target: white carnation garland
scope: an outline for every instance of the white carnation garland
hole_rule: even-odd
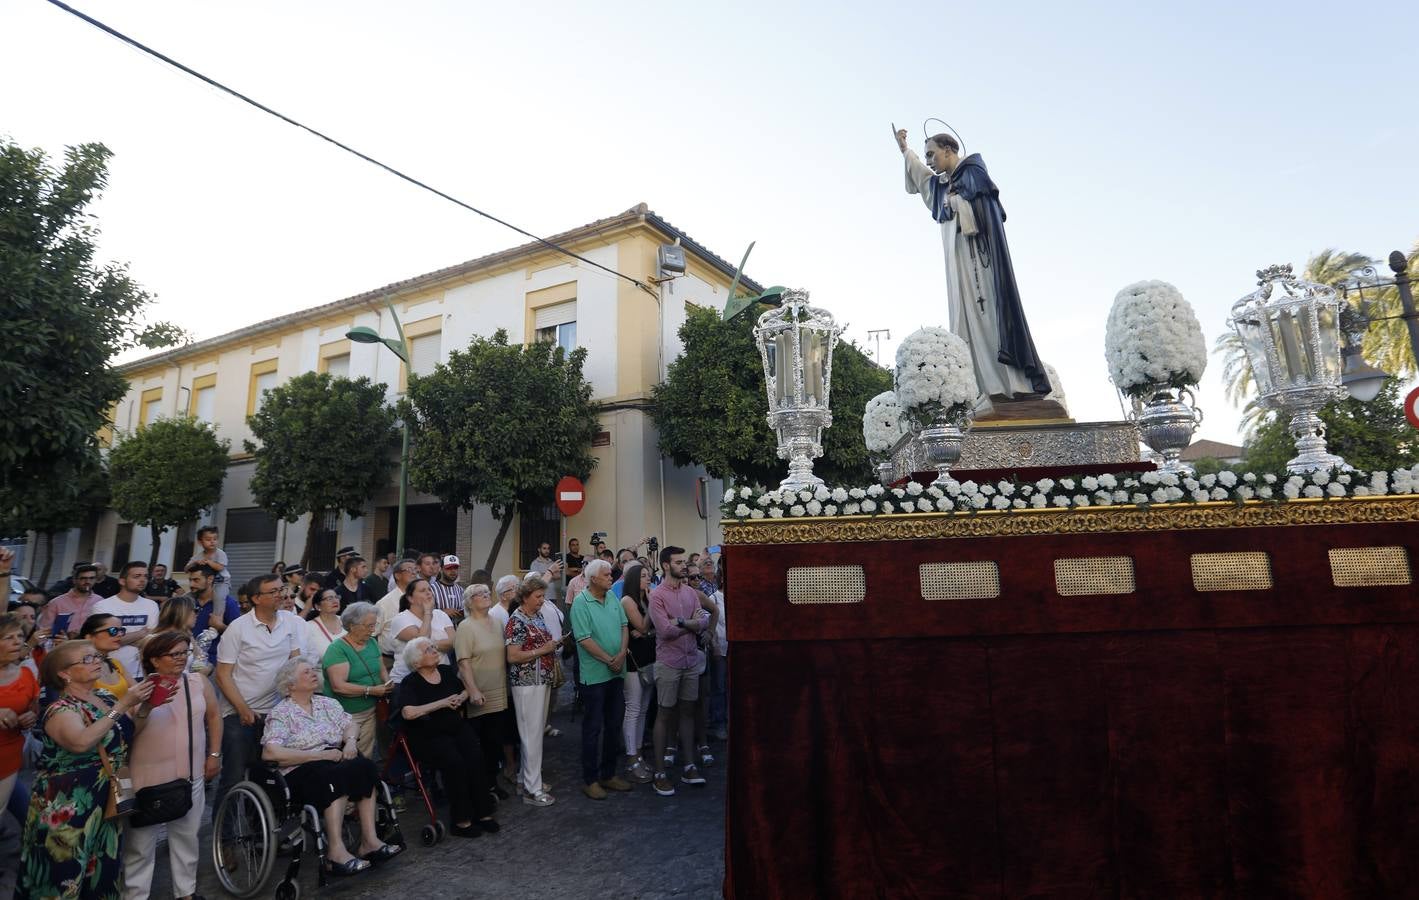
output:
[[[1239,505],[1251,501],[1279,503],[1297,499],[1328,499],[1419,494],[1419,467],[1391,471],[1343,472],[1336,470],[1290,475],[1223,472],[1194,477],[1158,472],[1090,475],[1023,481],[1015,478],[982,484],[949,480],[944,487],[923,486],[915,481],[890,489],[875,484],[861,487],[821,487],[797,491],[742,487],[727,491],[721,508],[724,518],[742,521],[784,517],[874,515],[926,512],[954,514],[984,511],[1063,510],[1117,506],[1144,508],[1157,504],[1229,502]]]
[[[1207,364],[1206,343],[1194,311],[1175,286],[1161,281],[1143,281],[1125,287],[1117,294],[1106,324],[1105,348],[1107,364],[1114,384],[1127,396],[1140,397],[1159,386],[1182,388],[1198,384]]]
[[[903,414],[917,428],[925,428],[943,419],[959,423],[974,406],[979,393],[969,349],[960,337],[943,328],[926,326],[911,334],[899,345],[896,355],[896,395]]]

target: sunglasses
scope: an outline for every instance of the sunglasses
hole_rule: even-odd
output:
[[[112,637],[116,637],[125,635],[127,631],[126,627],[120,626],[110,626],[110,627],[99,629],[100,632],[105,633]]]

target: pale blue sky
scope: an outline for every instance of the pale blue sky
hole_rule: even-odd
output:
[[[926,116],[947,118],[991,167],[1009,217],[1007,228],[1025,306],[1041,355],[1060,370],[1076,419],[1118,418],[1103,359],[1102,330],[1114,294],[1133,280],[1172,281],[1196,308],[1209,342],[1222,330],[1230,304],[1253,288],[1253,270],[1333,246],[1381,255],[1419,240],[1415,46],[1419,16],[1412,4],[773,4],[197,3],[168,0],[78,0],[78,7],[199,69],[461,197],[539,233],[553,233],[644,202],[732,261],[757,240],[749,272],[760,281],[807,288],[863,341],[868,328],[891,328],[894,343],[916,327],[947,322],[939,234],[918,199],[905,194],[889,122],[919,135]],[[134,275],[160,297],[156,312],[206,336],[521,243],[520,237],[431,197],[132,51],[42,0],[0,2],[0,133],[57,152],[67,143],[101,140],[115,150],[111,189],[99,207],[106,254],[131,262]],[[1223,400],[1215,358],[1198,397],[1208,416],[1200,436],[1235,441],[1238,412]]]

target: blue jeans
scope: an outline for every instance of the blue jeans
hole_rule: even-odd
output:
[[[708,711],[708,726],[716,730],[727,727],[727,657],[711,656],[709,662],[710,684],[710,693]]]
[[[248,766],[260,761],[260,739],[264,725],[264,716],[260,714],[251,726],[242,725],[239,714],[233,713],[223,717],[222,754],[220,779],[212,804],[213,817],[219,813],[221,804],[227,792],[236,784],[246,779]]]
[[[616,773],[622,723],[624,716],[624,690],[622,678],[617,676],[603,683],[580,685],[583,704],[582,748],[581,752],[584,783],[588,785],[613,777]]]

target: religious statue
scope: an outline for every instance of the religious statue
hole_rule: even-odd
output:
[[[958,139],[942,132],[927,139],[925,146],[926,164],[907,146],[907,130],[897,130],[894,135],[905,160],[906,191],[920,195],[941,230],[945,257],[950,330],[970,345],[978,387],[993,401],[1032,400],[1050,394],[1051,386],[1045,367],[1038,357],[1022,307],[1003,226],[1005,218],[997,187],[989,176],[979,153],[961,159]]]

